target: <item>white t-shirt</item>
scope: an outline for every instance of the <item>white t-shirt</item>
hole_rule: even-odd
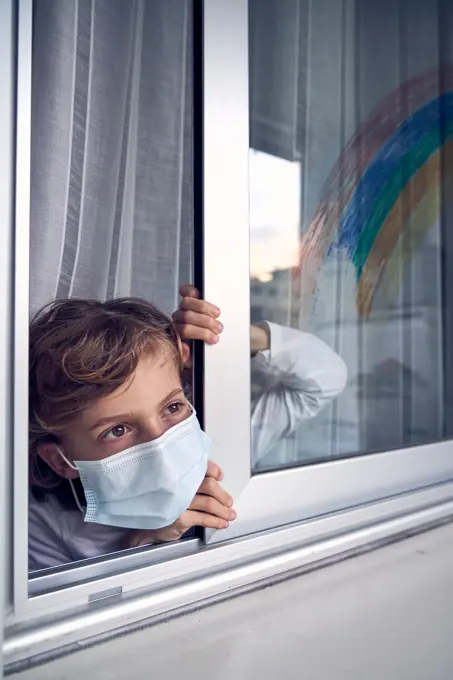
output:
[[[259,353],[251,359],[252,382],[253,387],[251,424],[252,430],[252,460],[255,465],[295,432],[302,421],[315,417],[324,406],[343,391],[347,378],[347,369],[342,359],[322,341],[313,335],[293,329],[267,323],[270,330],[270,349]],[[63,509],[55,498],[39,502],[30,495],[29,504],[29,571],[56,566],[74,561],[111,553],[121,549],[122,541],[129,530],[84,522],[81,511]]]

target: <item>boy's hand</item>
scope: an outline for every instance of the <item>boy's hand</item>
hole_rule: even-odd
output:
[[[205,477],[189,508],[170,526],[154,530],[134,530],[127,535],[124,548],[134,548],[154,543],[168,542],[178,540],[190,529],[196,526],[215,529],[221,529],[229,527],[229,521],[235,520],[236,514],[232,508],[233,500],[225,490],[218,484],[223,478],[223,474],[219,466],[209,461]]]
[[[182,299],[179,308],[173,315],[173,321],[183,341],[201,340],[209,344],[216,344],[223,329],[223,325],[218,320],[221,311],[214,305],[201,299],[199,291],[189,284],[185,284],[179,289]],[[250,326],[251,354],[253,357],[257,352],[266,350],[270,348],[270,336],[268,327],[266,323]],[[190,366],[190,360],[186,365]]]
[[[254,325],[250,326],[250,335],[251,357],[255,356],[258,352],[262,352],[270,349],[270,334],[268,325],[265,323]]]
[[[200,340],[212,345],[217,343],[219,339],[219,334],[223,331],[223,326],[218,319],[221,313],[219,309],[214,305],[201,299],[199,291],[188,283],[180,287],[180,294],[182,298],[178,309],[173,315],[173,320],[178,331],[183,341]]]

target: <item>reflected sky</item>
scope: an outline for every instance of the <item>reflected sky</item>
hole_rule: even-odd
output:
[[[300,163],[285,160],[251,149],[249,154],[250,172],[250,227],[251,249],[251,275],[265,281],[274,269],[293,267],[297,263],[299,242],[299,228],[301,209],[301,194]]]

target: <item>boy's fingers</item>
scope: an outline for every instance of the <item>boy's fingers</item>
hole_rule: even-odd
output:
[[[200,292],[195,287],[190,284],[182,284],[179,291],[181,296],[181,297],[200,298]]]
[[[233,503],[233,499],[220,485],[216,479],[212,477],[206,476],[199,488],[197,493],[206,495],[210,496],[220,502],[223,506],[231,507]]]
[[[211,496],[205,495],[198,493],[194,498],[188,510],[200,511],[218,517],[227,521],[231,521],[235,519],[237,513],[231,508],[227,507]]]
[[[204,300],[198,299],[188,296],[184,296],[180,304],[179,308],[183,310],[193,311],[194,312],[216,318],[221,315],[220,309],[214,305]]]
[[[206,474],[205,477],[209,477],[213,478],[218,481],[222,481],[223,479],[223,472],[220,467],[220,466],[215,463],[211,461],[208,461]]]
[[[205,328],[217,334],[222,332],[223,328],[222,324],[214,318],[205,314],[194,311],[189,311],[177,310],[172,317],[175,324],[183,326],[187,326],[191,325],[200,327],[201,328]]]
[[[228,521],[206,513],[193,510],[189,510],[184,513],[184,524],[189,524],[188,528],[196,526],[201,526],[205,528],[220,529],[226,528],[230,525]]]
[[[212,345],[217,343],[219,339],[219,336],[211,331],[205,329],[198,326],[188,325],[180,325],[176,322],[177,329],[183,341],[184,340],[199,340],[203,341],[208,344]]]

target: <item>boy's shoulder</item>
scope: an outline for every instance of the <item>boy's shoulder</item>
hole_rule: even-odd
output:
[[[122,540],[128,530],[116,527],[106,526],[84,522],[82,513],[77,510],[65,510],[53,496],[39,502],[30,492],[29,497],[29,569],[34,570],[57,566],[118,551]]]

